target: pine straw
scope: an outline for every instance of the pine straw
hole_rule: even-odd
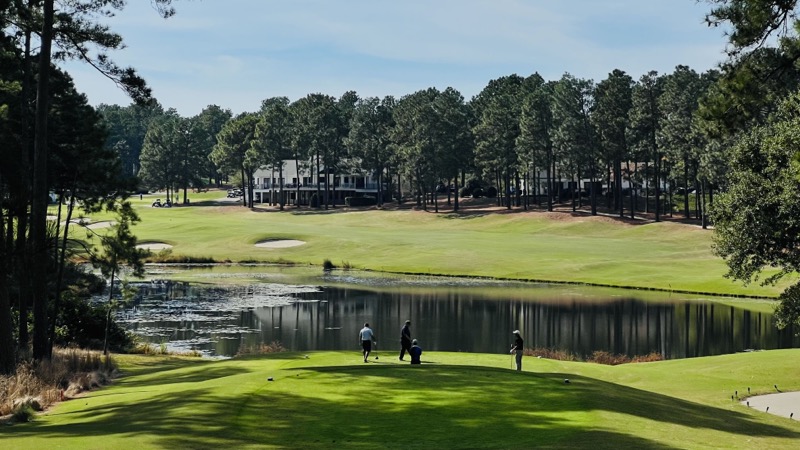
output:
[[[631,357],[626,355],[614,354],[603,351],[595,351],[587,358],[582,358],[575,354],[562,350],[543,348],[526,348],[523,353],[528,356],[534,356],[549,359],[567,361],[582,361],[600,364],[613,365],[658,361],[665,359],[660,353],[654,352],[644,355],[638,355]]]
[[[19,364],[14,375],[0,377],[0,416],[6,416],[26,405],[31,406],[36,410],[43,410],[63,399],[74,397],[85,391],[107,384],[116,373],[117,367],[109,357],[104,357],[101,352],[69,348],[71,349],[54,349],[52,359],[37,363],[25,362]]]

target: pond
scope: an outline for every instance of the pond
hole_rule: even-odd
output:
[[[119,311],[117,319],[145,341],[174,350],[196,350],[210,356],[227,356],[275,342],[292,351],[329,350],[358,350],[358,330],[368,321],[377,334],[378,350],[393,353],[399,348],[399,330],[405,320],[412,320],[411,333],[426,351],[452,351],[503,353],[511,346],[513,329],[521,329],[527,347],[562,350],[584,357],[598,351],[634,356],[658,352],[668,359],[723,354],[752,350],[800,347],[800,340],[792,329],[777,331],[768,301],[715,298],[643,291],[451,278],[399,276],[349,271],[324,274],[318,270],[263,267],[198,268],[193,270],[151,269],[152,281],[139,284],[139,295],[132,307]]]

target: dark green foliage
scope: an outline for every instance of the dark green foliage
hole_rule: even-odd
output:
[[[800,326],[800,284],[795,284],[785,290],[779,297],[780,303],[775,311],[775,317],[776,323],[779,329],[783,329],[789,326]]]
[[[726,260],[729,268],[728,276],[748,283],[758,280],[764,269],[778,269],[764,279],[763,283],[772,283],[786,275],[800,271],[800,175],[800,91],[787,99],[769,124],[759,127],[741,136],[733,149],[728,190],[720,195],[712,210],[715,223],[714,251]],[[797,305],[799,288],[793,285],[782,295],[778,315],[778,322],[781,327],[797,322],[800,317]]]
[[[373,206],[377,204],[377,198],[370,196],[366,196],[362,197],[345,197],[345,205],[349,207],[369,206]]]
[[[36,412],[33,408],[29,403],[22,403],[13,411],[12,415],[12,419],[14,423],[25,423],[30,422],[36,417]]]
[[[706,16],[707,23],[711,26],[731,26],[733,30],[727,33],[730,45],[729,52],[735,55],[749,49],[763,45],[770,37],[776,34],[780,35],[790,29],[793,21],[798,17],[795,10],[798,0],[705,0],[710,4],[714,5],[711,12]]]
[[[61,310],[56,322],[62,325],[57,326],[54,345],[64,347],[75,347],[102,350],[106,321],[106,308],[93,305],[84,297],[75,295],[67,292],[63,297]],[[129,334],[112,318],[109,326],[108,343],[110,351],[119,352],[128,350],[133,345]]]

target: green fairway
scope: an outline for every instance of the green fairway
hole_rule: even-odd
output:
[[[725,278],[725,263],[711,252],[711,231],[694,226],[665,222],[634,225],[605,218],[580,214],[535,212],[440,214],[410,210],[390,211],[345,211],[342,207],[331,211],[287,208],[284,212],[262,209],[252,211],[234,203],[220,204],[217,200],[225,193],[213,192],[192,195],[192,207],[150,208],[154,195],[133,199],[143,220],[133,229],[141,242],[162,242],[172,245],[171,254],[212,258],[217,261],[287,262],[320,265],[329,258],[335,265],[390,272],[474,276],[543,281],[588,283],[601,285],[709,293],[774,297],[782,290],[782,286],[743,285]],[[302,246],[278,249],[258,248],[254,244],[265,239],[297,239],[307,243]],[[110,218],[98,215],[97,220]]]
[[[425,364],[416,367],[397,361],[392,354],[381,353],[381,358],[364,365],[358,352],[313,352],[306,355],[289,353],[217,362],[165,357],[120,356],[125,376],[110,387],[61,404],[31,423],[0,428],[0,443],[8,449],[224,448],[529,448],[537,446],[559,448],[795,448],[800,440],[800,423],[742,406],[730,399],[734,391],[773,392],[774,383],[786,390],[800,390],[796,365],[800,350],[782,350],[615,366],[526,358],[523,374],[510,370],[510,356],[455,353],[424,353]]]

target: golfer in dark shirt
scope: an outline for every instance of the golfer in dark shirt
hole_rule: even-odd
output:
[[[516,368],[517,372],[522,370],[523,344],[523,340],[521,337],[519,330],[515,330],[513,333],[515,336],[515,340],[511,348],[510,353],[515,354]]]
[[[406,320],[404,325],[401,330],[401,338],[400,340],[401,344],[401,348],[399,358],[402,361],[406,352],[410,350],[412,344],[411,337],[410,328],[411,320]]]

